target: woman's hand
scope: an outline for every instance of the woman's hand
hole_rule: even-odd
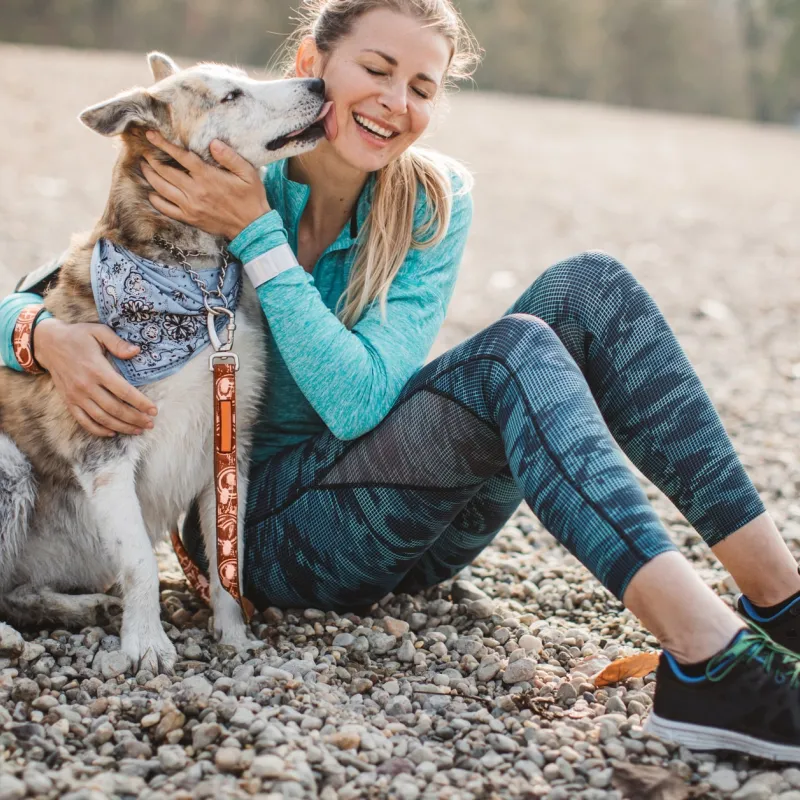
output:
[[[122,359],[130,359],[139,352],[139,348],[126,342],[105,325],[84,323],[66,323],[53,317],[39,321],[34,329],[36,359],[50,374],[57,390],[64,400],[70,412],[81,426],[94,435],[107,437],[114,436],[115,432],[140,435],[144,429],[153,427],[152,417],[158,412],[151,400],[132,386],[114,369],[105,356],[105,350]]]
[[[167,216],[190,225],[213,235],[221,235],[230,240],[236,237],[244,228],[270,210],[265,191],[258,171],[230,147],[215,138],[210,147],[211,155],[222,168],[207,164],[199,156],[169,142],[159,132],[149,131],[147,135],[148,140],[184,167],[188,173],[168,166],[147,155],[142,163],[143,174],[155,191],[148,197],[154,208]]]

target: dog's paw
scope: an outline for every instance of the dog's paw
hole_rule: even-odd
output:
[[[145,670],[154,674],[172,674],[177,657],[176,649],[164,632],[157,617],[153,623],[141,621],[137,623],[129,623],[124,616],[121,635],[122,649],[131,659],[134,671]]]
[[[247,636],[245,624],[241,624],[234,627],[220,631],[215,631],[216,637],[220,644],[235,648],[239,652],[256,649],[264,645],[262,641],[251,639]]]

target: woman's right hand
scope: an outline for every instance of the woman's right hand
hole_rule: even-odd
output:
[[[34,330],[35,356],[40,365],[49,372],[57,390],[64,400],[70,412],[81,426],[94,435],[110,437],[117,433],[140,434],[144,429],[153,427],[152,418],[158,411],[152,401],[126,381],[114,368],[105,356],[106,351],[121,359],[129,359],[138,354],[139,348],[126,342],[105,325],[86,323],[67,323],[54,318],[47,318],[37,323]]]

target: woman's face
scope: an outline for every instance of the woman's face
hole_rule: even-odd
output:
[[[326,58],[317,51],[312,39],[305,40],[298,51],[297,75],[324,77],[327,97],[333,105],[325,121],[328,143],[322,143],[321,148],[329,147],[353,168],[366,172],[376,171],[397,157],[421,136],[429,124],[451,56],[451,46],[448,40],[413,17],[388,10],[375,9],[357,19],[350,34],[338,42]]]

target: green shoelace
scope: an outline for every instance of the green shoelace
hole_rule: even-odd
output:
[[[718,682],[728,675],[738,663],[754,660],[761,662],[766,670],[779,683],[783,683],[788,677],[791,689],[800,688],[800,657],[792,651],[772,641],[764,631],[754,624],[750,623],[755,630],[747,631],[725,650],[710,659],[706,669],[706,677],[713,682]],[[783,677],[778,681],[778,675]]]

